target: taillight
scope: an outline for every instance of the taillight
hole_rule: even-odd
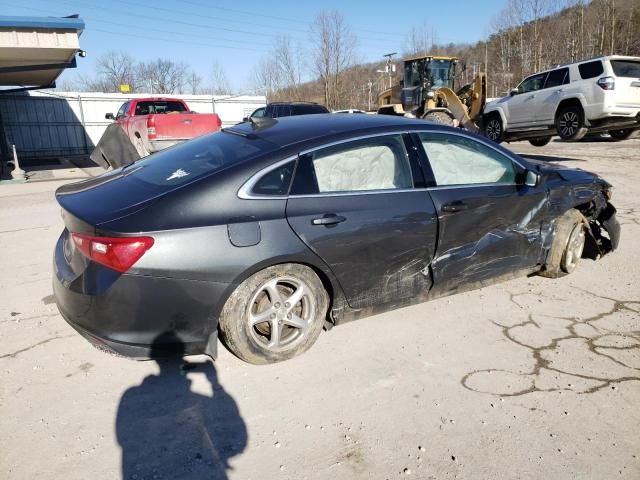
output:
[[[75,245],[84,256],[95,262],[122,273],[126,272],[130,268],[141,258],[143,254],[153,246],[155,240],[151,237],[100,237],[77,233],[72,233],[72,237]]]
[[[151,116],[150,115],[147,119],[147,135],[150,140],[156,138],[155,117]]]
[[[220,117],[216,115],[216,123],[218,128],[220,128],[222,126],[222,122]]]
[[[603,77],[599,79],[598,78],[597,84],[604,90],[614,90],[615,86],[615,79],[612,77],[607,76],[609,77]]]

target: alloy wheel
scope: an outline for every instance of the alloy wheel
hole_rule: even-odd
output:
[[[294,347],[304,339],[311,328],[316,316],[314,309],[315,302],[311,288],[304,282],[292,277],[279,277],[263,283],[256,291],[249,305],[248,321],[252,338],[262,346],[271,350],[288,349]]]
[[[578,223],[574,227],[569,237],[564,256],[562,260],[562,268],[565,272],[570,273],[575,269],[582,255],[585,242],[585,233],[582,223]]]
[[[488,138],[495,141],[501,137],[502,131],[502,127],[500,121],[495,118],[490,120],[487,124],[486,129],[486,134]]]
[[[580,124],[580,120],[578,114],[573,111],[565,111],[561,116],[559,120],[560,133],[563,138],[570,138],[574,136],[578,130]]]

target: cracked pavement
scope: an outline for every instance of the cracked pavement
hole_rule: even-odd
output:
[[[621,249],[597,262],[583,260],[574,274],[555,280],[538,277],[522,278],[345,324],[321,335],[317,344],[305,355],[281,364],[257,367],[240,362],[223,348],[212,374],[203,375],[207,357],[191,357],[178,378],[164,384],[167,396],[150,398],[168,419],[188,418],[172,398],[176,385],[186,385],[198,398],[221,399],[239,418],[217,415],[219,435],[233,436],[233,429],[246,428],[245,445],[226,456],[211,435],[212,461],[220,461],[217,478],[248,479],[483,478],[640,479],[640,242],[640,138],[624,142],[552,143],[540,149],[525,143],[510,144],[514,151],[597,172],[615,186],[613,199],[622,227]],[[63,223],[52,194],[59,182],[0,186],[0,433],[0,477],[8,479],[46,479],[122,478],[122,440],[116,436],[116,418],[127,392],[151,378],[163,392],[156,362],[137,362],[107,355],[91,347],[60,318],[51,296],[51,255]],[[193,451],[193,462],[202,462],[203,452]]]

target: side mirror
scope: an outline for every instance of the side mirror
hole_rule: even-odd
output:
[[[404,79],[403,79],[401,80],[400,80],[399,84],[402,89],[404,86]]]
[[[247,122],[249,121],[249,117],[245,116],[244,118],[243,116],[242,122]]]
[[[115,118],[113,114],[114,113],[106,113],[105,115],[105,119],[110,120],[115,120]]]
[[[526,172],[524,184],[530,187],[535,187],[538,185],[540,178],[538,174],[531,170],[527,170]]]
[[[519,93],[517,88],[513,88],[515,89],[510,90],[509,95],[512,96],[517,95]]]

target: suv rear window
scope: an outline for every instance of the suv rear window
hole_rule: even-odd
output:
[[[544,88],[550,88],[563,85],[569,83],[569,68],[562,68],[549,72],[545,83]]]
[[[330,113],[324,106],[318,105],[293,105],[292,107],[293,111],[292,114],[295,115],[313,114]]]
[[[640,61],[620,60],[612,60],[611,63],[613,70],[614,74],[618,77],[623,77],[640,78]]]
[[[123,170],[123,175],[132,179],[142,182],[148,186],[157,187],[158,193],[166,192],[227,167],[232,164],[242,162],[274,149],[273,145],[266,141],[257,138],[249,139],[235,134],[224,132],[218,132],[189,141],[159,152],[149,157],[138,161]]]
[[[601,60],[596,60],[598,61],[587,62],[579,65],[578,68],[582,79],[588,79],[593,78],[600,75],[604,72],[603,66]]]

